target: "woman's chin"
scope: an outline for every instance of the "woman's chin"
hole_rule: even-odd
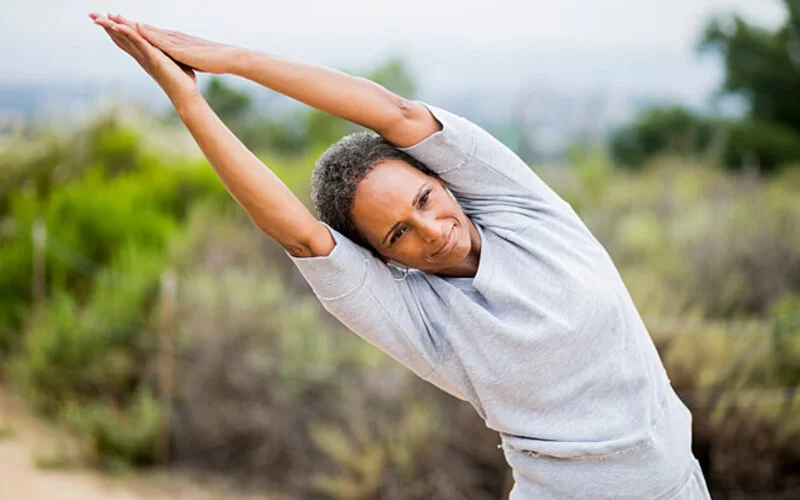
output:
[[[457,241],[451,250],[445,255],[441,256],[442,258],[439,264],[444,268],[450,268],[456,266],[465,260],[470,250],[469,244],[469,240],[465,241]]]

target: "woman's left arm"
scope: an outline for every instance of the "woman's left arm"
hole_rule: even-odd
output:
[[[193,71],[188,68],[181,68],[165,54],[153,46],[127,25],[116,23],[101,16],[93,15],[95,22],[104,27],[114,42],[127,53],[131,55],[162,88],[173,103],[180,117],[228,191],[261,230],[288,251],[291,255],[307,257],[329,255],[334,247],[334,240],[327,228],[321,224],[283,182],[243,145],[239,139],[230,131],[213,111],[198,90]]]

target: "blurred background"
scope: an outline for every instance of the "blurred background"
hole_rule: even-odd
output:
[[[0,498],[169,498],[498,499],[507,494],[510,480],[496,434],[487,430],[472,408],[427,385],[327,316],[285,254],[258,230],[229,196],[154,82],[88,18],[88,12],[120,12],[132,19],[367,76],[406,97],[427,101],[470,118],[511,147],[576,210],[613,257],[659,350],[675,389],[693,413],[694,448],[714,498],[800,498],[800,72],[800,0],[729,0],[467,1],[205,2],[4,1],[0,3],[0,289]],[[199,75],[204,95],[232,130],[307,203],[312,165],[326,147],[355,127],[234,77]]]

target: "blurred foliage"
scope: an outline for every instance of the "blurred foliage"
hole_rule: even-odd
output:
[[[699,158],[708,162],[723,164],[733,169],[756,168],[768,172],[800,162],[800,132],[780,124],[753,119],[737,120],[705,117],[679,106],[649,108],[639,113],[633,123],[619,128],[612,135],[610,145],[613,156],[621,166],[638,169],[647,165],[649,160],[660,154],[678,155],[687,158]]]
[[[216,75],[211,77],[203,92],[204,97],[208,103],[220,118],[224,121],[234,121],[243,119],[250,112],[252,103],[252,97],[244,92],[224,83],[222,79]]]
[[[7,351],[15,347],[15,332],[19,331],[32,298],[33,241],[32,230],[36,221],[41,219],[47,231],[47,252],[45,266],[48,273],[48,286],[63,291],[79,304],[86,300],[98,272],[121,249],[133,246],[157,251],[164,248],[194,199],[212,197],[221,204],[233,204],[216,175],[201,162],[182,160],[168,164],[153,154],[145,154],[137,133],[109,118],[105,118],[74,135],[75,153],[66,149],[68,138],[50,143],[50,148],[32,159],[25,152],[27,144],[21,144],[21,167],[11,167],[5,209],[0,214],[1,227],[0,268],[3,276],[0,287],[0,351]],[[79,166],[84,154],[93,159],[87,167]],[[23,176],[26,169],[34,174],[33,180]],[[8,161],[13,155],[5,151],[0,154]]]
[[[746,175],[730,175],[705,165],[669,157],[663,157],[651,162],[650,168],[638,173],[615,172],[599,182],[604,185],[601,198],[589,196],[594,189],[585,179],[578,189],[566,187],[559,191],[570,203],[574,200],[588,226],[613,257],[634,297],[640,299],[640,311],[647,315],[648,306],[653,306],[655,312],[672,316],[695,314],[709,318],[734,318],[751,315],[766,315],[782,296],[800,292],[800,232],[797,225],[800,215],[797,189],[791,185],[792,169],[765,182]],[[663,306],[646,297],[650,293],[663,295],[671,290]],[[588,167],[576,166],[579,173]]]
[[[104,403],[97,401],[86,404],[79,404],[72,402],[65,404],[62,413],[64,419],[74,430],[79,438],[83,438],[89,445],[88,455],[104,470],[115,473],[122,472],[135,465],[151,465],[155,460],[155,443],[160,431],[161,421],[161,410],[151,390],[145,386],[135,390],[127,406],[121,407],[115,404]]]
[[[751,24],[741,17],[723,18],[717,17],[708,24],[700,47],[704,50],[716,52],[724,58],[725,67],[724,91],[744,95],[750,104],[750,116],[758,120],[780,124],[796,131],[800,131],[800,99],[796,99],[800,92],[800,4],[795,0],[783,0],[787,13],[785,24],[773,32]]]
[[[611,149],[615,159],[623,165],[642,168],[650,158],[659,153],[667,152],[689,156],[708,147],[714,136],[712,125],[709,121],[682,107],[674,106],[672,107],[657,107],[644,110],[635,119],[633,123],[616,131],[611,140]]]
[[[0,171],[9,184],[3,184],[3,209],[0,213],[0,356],[7,358],[4,368],[31,401],[48,415],[64,418],[67,407],[70,421],[90,443],[98,461],[112,468],[150,461],[143,449],[152,455],[151,408],[142,394],[152,382],[149,371],[155,327],[150,312],[157,304],[159,279],[170,260],[170,248],[191,208],[201,199],[218,207],[235,206],[208,164],[184,157],[175,160],[168,151],[155,151],[140,131],[147,127],[127,122],[129,118],[113,110],[77,130],[63,131],[43,130],[2,149]],[[45,229],[44,258],[46,299],[40,315],[32,305],[33,246],[32,229],[39,221]]]
[[[313,424],[310,428],[310,436],[313,442],[335,466],[337,473],[333,475],[319,474],[312,479],[314,486],[332,498],[350,500],[374,498],[384,491],[391,490],[393,485],[388,484],[387,478],[393,476],[401,482],[396,487],[402,488],[418,476],[417,467],[435,435],[440,433],[436,411],[430,405],[411,402],[397,422],[385,423],[374,433],[363,420],[351,421],[347,430],[334,425]],[[387,473],[387,469],[395,469],[395,474]]]
[[[782,0],[788,12],[785,24],[773,32],[751,24],[739,16],[713,18],[707,25],[699,46],[700,50],[717,54],[725,61],[725,80],[720,93],[734,94],[744,99],[748,106],[747,116],[737,119],[704,116],[679,106],[657,106],[641,111],[630,124],[621,127],[612,134],[610,145],[614,159],[624,166],[641,168],[654,156],[667,153],[699,158],[704,161],[723,164],[733,169],[754,168],[769,172],[800,163],[800,81],[800,4],[795,0]]]
[[[117,397],[124,396],[143,374],[143,363],[147,358],[147,345],[152,345],[154,334],[148,315],[143,312],[153,309],[161,272],[167,258],[160,253],[133,246],[123,249],[107,269],[99,273],[86,303],[79,305],[74,297],[64,290],[57,290],[48,305],[47,314],[33,319],[25,336],[21,347],[12,359],[11,373],[35,404],[53,414],[68,399],[88,400],[106,395]]]
[[[734,168],[751,166],[759,168],[765,172],[773,171],[781,167],[788,166],[800,162],[800,129],[793,129],[778,123],[763,121],[756,119],[751,119],[729,123],[725,129],[727,139],[722,159],[725,164]]]
[[[774,320],[772,336],[775,367],[778,378],[789,381],[800,381],[800,295],[785,295],[772,307],[771,316]]]

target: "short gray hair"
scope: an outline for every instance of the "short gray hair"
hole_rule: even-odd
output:
[[[379,135],[367,132],[355,132],[344,137],[329,147],[318,159],[312,175],[312,188],[311,197],[321,220],[354,242],[370,250],[378,257],[377,252],[358,231],[352,218],[352,205],[358,183],[376,166],[383,161],[393,159],[404,161],[426,174],[438,178],[436,174],[419,161],[394,146]]]

